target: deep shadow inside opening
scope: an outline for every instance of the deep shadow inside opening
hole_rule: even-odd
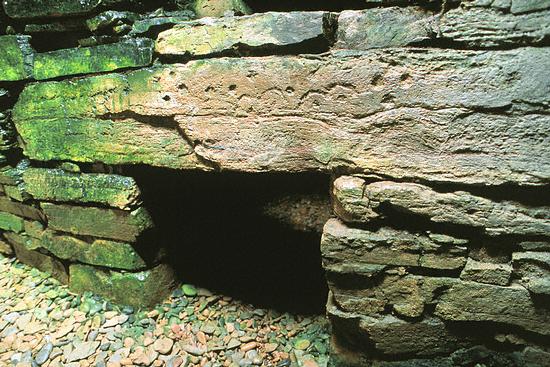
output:
[[[325,195],[328,204],[329,177],[319,174],[263,174],[186,172],[146,167],[126,167],[123,174],[135,177],[142,192],[145,207],[149,210],[157,227],[145,235],[142,241],[166,246],[168,262],[173,266],[182,282],[189,283],[262,307],[305,314],[324,313],[328,289],[321,265],[320,232],[296,230],[281,221],[264,214],[266,205],[285,195]]]

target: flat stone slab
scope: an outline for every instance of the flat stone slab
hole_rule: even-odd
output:
[[[308,58],[300,56],[209,59],[129,73],[29,85],[22,93],[13,113],[13,119],[25,143],[25,154],[36,160],[67,160],[113,164],[140,163],[172,168],[222,169],[249,172],[274,171],[313,171],[350,170],[396,178],[492,185],[510,183],[525,185],[546,185],[550,177],[550,117],[544,112],[550,104],[550,79],[538,77],[550,70],[550,50],[543,48],[521,48],[507,51],[469,51],[433,49],[377,50],[354,53],[336,53],[331,56]]]
[[[52,204],[53,203],[41,203],[41,206],[48,220],[48,228],[79,235],[86,235],[123,241],[135,242],[140,234],[145,230],[152,227],[151,218],[144,208],[139,208],[131,212],[114,209],[109,209]]]
[[[38,80],[50,79],[55,77],[111,71],[131,67],[147,66],[151,64],[153,51],[153,41],[143,38],[124,40],[117,43],[101,45],[89,47],[65,49],[36,54],[34,59],[33,72],[33,77]]]
[[[183,22],[171,29],[160,33],[157,39],[155,49],[159,54],[176,55],[182,55],[186,54],[199,56],[219,53],[241,47],[275,49],[284,46],[296,45],[308,41],[324,38],[324,21],[329,18],[327,12],[273,12],[253,14],[249,16],[216,18],[203,18],[195,21]]]
[[[122,209],[126,209],[136,205],[139,201],[140,191],[134,179],[130,177],[111,174],[101,174],[69,173],[61,169],[28,168],[23,174],[23,179],[26,191],[36,199],[48,201],[93,203],[106,205]]]
[[[70,280],[69,287],[73,292],[81,293],[91,291],[112,300],[117,303],[137,307],[151,307],[157,303],[170,293],[175,285],[175,275],[169,266],[161,264],[151,269],[140,272],[122,272],[109,270],[105,270],[86,265],[74,264],[69,268]]]

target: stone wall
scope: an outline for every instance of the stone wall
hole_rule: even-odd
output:
[[[448,366],[460,365],[543,366],[550,364],[550,114],[550,2],[546,0],[429,0],[419,1],[367,0],[356,10],[325,11],[321,2],[309,11],[254,13],[255,2],[225,1],[84,1],[4,0],[0,23],[0,147],[2,154],[0,212],[1,250],[52,274],[78,292],[90,289],[127,305],[149,305],[159,300],[174,284],[173,272],[165,263],[165,245],[146,236],[155,226],[140,199],[140,188],[124,167],[144,165],[179,170],[258,172],[324,172],[332,175],[333,218],[324,226],[321,248],[330,291],[327,309],[333,325],[333,365]],[[297,210],[288,221],[297,227],[318,228],[318,217],[295,224],[297,217],[316,216],[317,210]],[[270,212],[280,218],[281,209]]]

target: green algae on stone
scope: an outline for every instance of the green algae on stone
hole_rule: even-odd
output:
[[[61,17],[84,14],[91,12],[103,1],[100,0],[4,0],[3,3],[6,14],[12,18],[32,18],[55,17]]]
[[[242,46],[251,47],[273,48],[294,45],[309,41],[324,38],[324,24],[327,12],[317,11],[315,12],[298,12],[284,13],[270,12],[241,17],[231,17],[215,19],[208,18],[182,23],[173,28],[159,34],[155,47],[157,52],[161,54],[180,55],[186,54],[195,55],[205,55],[223,52]]]
[[[153,51],[153,42],[148,39],[141,38],[137,39],[129,39],[118,43],[79,48],[65,49],[36,54],[34,61],[33,75],[35,79],[40,80],[53,78],[61,76],[103,72],[116,70],[121,68],[147,66],[151,64]]]
[[[0,229],[8,231],[12,231],[18,233],[22,232],[24,228],[24,223],[23,219],[10,213],[0,212]]]
[[[0,37],[0,82],[5,81],[15,81],[27,79],[32,76],[32,68],[34,53],[34,51],[30,45],[30,36],[25,36],[5,35]]]
[[[140,18],[139,14],[127,11],[121,11],[109,10],[104,12],[103,12],[92,18],[86,20],[86,24],[89,30],[93,32],[124,23],[133,23]]]
[[[69,282],[68,273],[66,268],[61,261],[53,257],[44,254],[36,250],[29,250],[24,246],[15,242],[11,242],[17,258],[21,262],[25,264],[36,268],[51,275],[65,285]]]
[[[152,227],[153,225],[151,218],[144,208],[139,208],[131,212],[115,209],[107,209],[92,207],[85,207],[65,205],[60,205],[49,203],[42,203],[41,206],[48,220],[48,225],[50,229],[81,235],[85,235],[131,242],[135,242],[137,238],[143,231]]]
[[[14,243],[24,247],[28,250],[35,250],[43,248],[42,243],[37,239],[33,237],[29,236],[25,234],[20,234],[12,232],[4,232],[4,236],[10,243]]]
[[[24,184],[19,184],[17,185],[6,185],[4,186],[5,194],[10,198],[16,201],[23,202],[31,198],[29,194],[27,192]]]
[[[175,284],[175,275],[172,269],[167,265],[161,264],[149,270],[138,272],[122,272],[110,270],[105,270],[91,266],[78,264],[74,264],[70,266],[70,288],[73,292],[80,293],[90,291],[105,297],[117,303],[137,307],[148,307],[153,306],[160,301],[171,292]]]
[[[130,244],[126,243],[97,239],[90,243],[84,241],[70,236],[57,234],[47,229],[43,234],[41,243],[42,247],[46,249],[58,258],[94,265],[127,270],[137,270],[145,268],[146,264],[144,260]]]
[[[36,221],[32,221],[26,220],[24,224],[24,232],[29,236],[38,239],[42,239],[42,237],[44,233],[45,226],[40,222]]]
[[[61,169],[53,169],[29,168],[23,175],[23,179],[28,193],[36,199],[49,201],[95,203],[102,204],[123,209],[129,208],[137,203],[140,192],[134,178],[111,174],[87,174],[69,173]]]

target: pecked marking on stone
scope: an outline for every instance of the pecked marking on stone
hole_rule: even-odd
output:
[[[261,13],[240,17],[202,18],[198,20],[180,23],[171,29],[160,33],[157,39],[155,48],[156,52],[166,55],[186,55],[199,56],[215,54],[241,47],[275,49],[279,47],[299,44],[303,42],[319,39],[324,39],[324,23],[328,13],[318,11],[316,12],[275,12]]]

